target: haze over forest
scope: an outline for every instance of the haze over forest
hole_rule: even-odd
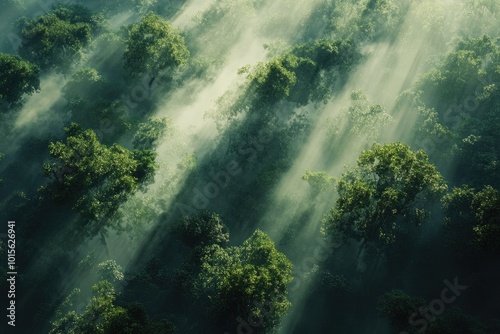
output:
[[[500,334],[500,289],[500,2],[496,0],[206,0],[66,0],[60,1],[0,0],[0,215],[0,286],[4,296],[2,333],[97,334],[201,333],[288,334],[328,333],[351,334]]]

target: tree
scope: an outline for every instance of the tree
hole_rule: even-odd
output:
[[[175,332],[175,329],[171,322],[165,319],[155,322],[151,321],[143,305],[138,303],[134,303],[118,309],[119,311],[114,313],[106,322],[104,326],[104,334],[113,334],[117,333],[130,334],[148,334],[152,333],[165,334],[170,334]]]
[[[87,234],[94,235],[103,227],[112,224],[110,220],[116,212],[120,204],[138,189],[141,183],[145,182],[155,172],[154,153],[149,151],[130,151],[119,145],[113,145],[109,147],[100,143],[94,131],[90,130],[83,130],[77,123],[73,123],[65,129],[67,137],[65,142],[60,141],[49,143],[49,152],[52,161],[44,165],[44,171],[47,176],[53,176],[54,180],[51,186],[46,190],[52,190],[54,199],[72,204],[85,220],[84,228]]]
[[[151,150],[156,148],[160,141],[164,138],[165,134],[171,135],[173,131],[174,126],[172,120],[168,118],[158,118],[150,117],[147,122],[141,123],[139,124],[138,129],[134,136],[133,142],[134,148],[139,149],[146,149]]]
[[[398,142],[384,145],[374,144],[372,149],[363,151],[358,159],[356,167],[344,173],[340,179],[337,186],[339,197],[334,206],[326,216],[323,222],[323,232],[331,236],[340,233],[344,236],[373,243],[382,247],[394,243],[398,234],[404,230],[404,224],[412,223],[418,226],[428,219],[429,213],[425,209],[424,205],[430,202],[446,190],[447,186],[435,166],[430,163],[426,154],[421,150],[416,152],[412,151],[408,145]]]
[[[487,184],[497,187],[500,183],[500,174],[497,167],[499,154],[498,138],[500,101],[500,92],[499,88],[500,74],[497,69],[500,64],[500,49],[497,41],[487,35],[480,38],[465,39],[458,41],[456,48],[437,62],[436,67],[419,78],[413,90],[413,101],[409,103],[417,109],[419,117],[416,123],[416,136],[412,141],[417,145],[424,143],[430,146],[428,150],[433,159],[447,164],[450,159],[458,158],[456,168],[460,183],[470,184],[474,187],[481,187]]]
[[[442,115],[449,107],[461,104],[466,96],[470,95],[482,100],[486,99],[491,93],[489,91],[498,80],[500,76],[496,69],[500,61],[500,51],[496,42],[490,36],[483,36],[482,38],[468,39],[462,40],[457,44],[456,49],[450,52],[438,63],[436,67],[421,77],[416,84],[415,91],[421,91],[419,95],[427,107],[434,108]],[[463,108],[471,108],[468,105]]]
[[[17,56],[1,53],[0,54],[0,72],[2,75],[0,78],[0,102],[3,101],[9,104],[14,104],[20,101],[23,94],[31,94],[40,90],[39,69],[36,65],[24,60]]]
[[[178,225],[173,230],[174,234],[191,247],[198,246],[206,246],[215,244],[223,246],[229,241],[229,234],[227,226],[223,223],[221,217],[215,213],[206,211],[195,216],[183,217]]]
[[[500,251],[500,192],[490,186],[485,186],[482,190],[478,191],[465,185],[454,189],[442,199],[443,207],[445,214],[445,224],[450,233],[453,246],[460,250],[469,251],[473,249],[494,253]]]
[[[4,159],[5,155],[5,153],[4,155],[1,151],[0,154],[0,162]],[[0,187],[3,183],[3,179],[0,178]]]
[[[97,267],[99,276],[101,280],[106,280],[112,283],[118,282],[123,280],[124,278],[122,267],[114,260],[106,260],[106,261],[99,263]]]
[[[209,305],[210,313],[216,315],[216,321],[221,321],[224,329],[233,331],[239,325],[236,319],[240,317],[246,320],[250,319],[261,324],[254,332],[259,333],[272,333],[279,322],[280,317],[284,315],[291,305],[286,297],[287,291],[287,285],[292,281],[292,264],[285,255],[277,251],[272,240],[262,231],[258,230],[239,247],[232,247],[225,249],[215,244],[205,247],[201,257],[201,271],[197,279],[195,291],[201,291],[200,295],[206,296]]]
[[[336,181],[334,177],[330,176],[327,172],[323,171],[314,172],[307,170],[305,174],[300,179],[307,181],[315,193],[319,193],[323,191],[334,187]]]
[[[358,137],[364,138],[367,143],[372,143],[379,137],[381,129],[389,124],[393,119],[384,109],[381,105],[372,105],[363,91],[353,91],[350,95],[350,107],[343,109],[340,115],[329,120],[328,124],[329,132],[336,137],[341,136],[347,132],[351,132]]]
[[[19,22],[22,42],[19,48],[19,54],[24,58],[36,64],[43,69],[54,68],[60,72],[66,72],[72,64],[81,59],[84,49],[96,34],[100,32],[103,28],[103,17],[93,13],[84,7],[77,5],[58,5],[50,12],[46,14],[30,20],[25,18]]]
[[[160,73],[160,71],[167,69],[185,65],[188,59],[190,54],[185,45],[184,39],[178,30],[172,27],[170,23],[162,19],[157,15],[150,13],[143,18],[140,23],[131,26],[124,56],[124,66],[130,76],[136,77],[142,74],[147,74],[151,76],[150,86],[153,81]]]
[[[295,55],[288,55],[284,57],[275,59],[265,64],[259,64],[255,73],[249,76],[256,86],[257,88],[257,92],[264,101],[264,103],[271,103],[271,104],[289,96],[291,88],[295,85],[297,78],[293,70],[298,66],[299,60]]]

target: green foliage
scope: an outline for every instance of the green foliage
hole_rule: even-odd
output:
[[[334,236],[339,233],[345,236],[374,243],[378,246],[384,247],[394,243],[397,237],[404,229],[404,225],[412,223],[418,226],[428,219],[429,212],[425,210],[424,205],[434,199],[446,190],[446,184],[434,165],[429,163],[427,155],[422,151],[413,152],[405,143],[393,143],[384,145],[374,144],[372,149],[363,151],[358,159],[356,167],[344,173],[340,179],[337,186],[339,195],[334,207],[325,217],[323,229],[324,233]]]
[[[102,94],[103,89],[106,87],[106,81],[95,69],[91,68],[86,68],[76,72],[67,83],[63,90],[65,98],[68,100],[79,98],[80,99],[86,99],[91,100]]]
[[[106,2],[95,0],[76,0],[75,2],[87,7],[95,11],[98,11],[109,16],[120,12],[126,10],[126,7],[130,1],[124,0],[111,0]]]
[[[381,0],[369,0],[362,11],[357,23],[359,32],[361,38],[372,39],[378,39],[384,37],[390,37],[399,28],[403,21],[404,16],[402,12],[402,7],[405,1]]]
[[[391,123],[393,119],[384,109],[381,105],[372,105],[363,91],[353,91],[350,96],[350,106],[342,110],[342,112],[339,116],[329,119],[325,124],[330,135],[337,138],[345,133],[352,132],[358,138],[363,138],[366,143],[370,144],[377,140],[380,135],[382,129]]]
[[[100,280],[106,280],[112,283],[119,282],[117,281],[121,281],[125,278],[124,277],[121,266],[117,264],[115,260],[106,260],[108,261],[101,262],[97,267]]]
[[[82,127],[94,129],[97,133],[99,139],[105,143],[113,143],[131,127],[130,123],[131,119],[123,102],[119,101],[120,91],[116,85],[109,82],[96,70],[92,68],[85,68],[74,73],[63,89],[64,96],[68,101],[66,107],[71,113],[71,121],[80,124]]]
[[[107,281],[103,280],[92,286],[95,295],[88,304],[83,314],[79,315],[76,311],[69,311],[64,315],[52,322],[52,328],[49,334],[62,334],[69,333],[73,334],[82,333],[90,333],[99,334],[104,333],[104,327],[106,322],[113,316],[121,311],[121,308],[116,308],[113,304],[116,298],[115,290],[112,284]],[[66,305],[64,302],[62,306],[72,306],[72,304]]]
[[[124,26],[115,32],[111,32],[107,31],[97,36],[92,42],[89,48],[92,52],[88,58],[87,64],[93,64],[94,68],[98,70],[99,74],[107,77],[108,78],[115,78],[120,80],[120,86],[116,81],[112,83],[116,86],[114,87],[120,88],[123,75],[123,64],[121,60],[126,46],[125,42],[127,34],[127,29]]]
[[[263,321],[259,332],[273,333],[279,321],[280,317],[284,315],[291,305],[286,298],[287,286],[292,281],[292,265],[285,255],[277,251],[272,240],[262,231],[258,230],[239,247],[222,248],[218,245],[212,245],[205,248],[201,258],[201,271],[196,283],[197,290],[207,294],[211,314],[215,314],[218,320],[223,319],[225,329],[234,329],[238,324],[235,320],[238,316],[244,318],[251,317],[257,321]]]
[[[57,5],[51,12],[33,19],[24,19],[19,22],[21,33],[22,44],[19,48],[19,54],[24,58],[36,64],[43,69],[54,68],[60,72],[67,72],[72,64],[82,59],[84,48],[89,44],[93,37],[103,29],[103,18],[96,14],[94,14],[84,7],[77,5]]]
[[[463,22],[461,29],[464,35],[472,37],[478,37],[486,34],[494,36],[498,31],[497,19],[500,14],[500,2],[493,0],[466,0],[461,3],[461,13],[460,22]]]
[[[16,12],[22,10],[24,6],[23,1],[19,0],[0,0],[0,6],[1,6],[3,10],[1,14],[0,13],[0,18],[4,17],[3,15],[5,14],[5,18],[7,18],[7,14],[11,15]]]
[[[409,333],[417,333],[417,328],[409,326],[409,317],[426,303],[423,299],[410,296],[402,290],[391,290],[379,298],[377,309],[380,315],[389,318],[392,327],[396,330],[405,330]]]
[[[199,246],[219,245],[224,246],[229,240],[229,232],[227,226],[223,223],[221,217],[215,213],[206,211],[195,216],[183,217],[178,225],[173,229],[173,233],[181,239],[185,243],[192,247]]]
[[[140,123],[136,132],[134,136],[133,142],[134,148],[139,149],[146,149],[150,150],[155,149],[166,134],[171,135],[174,130],[173,121],[169,118],[158,118],[150,117],[146,123]]]
[[[475,318],[465,313],[458,307],[446,307],[443,314],[430,318],[423,318],[419,310],[425,309],[426,304],[422,298],[410,296],[403,291],[399,290],[391,290],[379,298],[378,307],[379,315],[388,318],[394,331],[403,331],[407,333],[415,334],[423,332],[433,334],[451,334],[460,333],[483,334],[490,333],[482,323]],[[413,318],[414,325],[409,321]],[[416,317],[410,318],[413,315],[419,315]],[[421,320],[425,319],[425,323]]]
[[[418,80],[414,88],[412,105],[416,108],[419,115],[416,125],[415,145],[426,143],[434,160],[443,160],[444,164],[451,158],[457,158],[457,174],[459,183],[470,183],[474,188],[489,184],[496,187],[500,184],[500,174],[497,167],[500,154],[498,143],[500,92],[498,85],[500,81],[500,49],[497,41],[487,36],[457,41],[456,49],[448,53],[437,63],[435,68],[424,75]]]
[[[458,160],[456,169],[460,178],[460,182],[468,182],[474,187],[479,187],[490,184],[496,188],[500,187],[500,170],[498,166],[500,162],[500,140],[499,136],[500,132],[500,99],[498,104],[485,112],[481,120],[471,119],[465,122],[457,132],[456,137],[463,139],[457,141],[457,155]]]
[[[154,162],[154,155],[145,151],[138,151],[132,152],[119,145],[108,147],[99,142],[95,133],[91,130],[84,130],[73,122],[70,127],[64,129],[67,136],[65,143],[61,141],[49,143],[49,152],[52,162],[44,164],[44,171],[47,176],[51,175],[55,177],[53,185],[54,197],[59,200],[71,203],[85,221],[86,232],[92,235],[96,234],[100,228],[110,224],[110,220],[116,212],[120,204],[124,202],[155,170]]]
[[[378,135],[381,127],[388,124],[393,119],[390,115],[386,113],[381,105],[370,105],[366,96],[363,91],[356,91],[351,93],[351,106],[346,111],[346,115],[348,122],[348,128],[358,135],[364,134],[371,138],[376,138]]]
[[[184,39],[181,35],[179,31],[172,27],[172,25],[155,14],[149,13],[142,19],[140,23],[132,25],[130,29],[126,49],[124,55],[124,66],[130,76],[135,77],[146,73],[156,78],[161,71],[185,65],[190,55],[185,45]]]
[[[1,53],[0,54],[0,72],[2,75],[0,78],[0,102],[4,101],[10,104],[14,104],[20,101],[23,94],[31,94],[40,90],[39,69],[36,65],[24,60],[17,56]]]
[[[306,57],[312,60],[319,69],[328,69],[337,66],[340,71],[344,71],[348,69],[359,60],[360,55],[355,43],[348,39],[320,39],[308,44],[297,45],[292,52],[300,57]]]
[[[268,63],[259,65],[260,67],[251,78],[257,85],[257,93],[268,103],[272,103],[289,96],[290,90],[296,82],[297,78],[294,72],[290,71],[290,69],[295,69],[298,65],[299,59],[293,55],[288,55],[280,59],[275,59]]]
[[[437,67],[426,74],[417,82],[416,90],[422,91],[421,95],[426,106],[434,108],[438,110],[444,111],[450,106],[462,103],[464,98],[470,95],[479,97],[487,93],[493,88],[496,92],[498,88],[495,83],[500,81],[488,76],[492,75],[498,79],[500,76],[496,68],[500,62],[500,52],[498,46],[488,35],[481,38],[460,41],[454,51],[449,52]]]
[[[289,52],[266,63],[260,63],[250,71],[248,78],[256,91],[258,99],[262,101],[265,106],[284,99],[302,105],[307,105],[311,101],[325,101],[333,89],[336,81],[340,79],[341,74],[349,70],[359,59],[359,54],[355,46],[348,40],[339,40],[321,39],[311,43],[298,45]],[[249,69],[243,69],[244,73]]]
[[[80,3],[92,9],[92,10],[101,12],[110,18],[114,15],[132,10],[142,15],[151,12],[153,12],[163,17],[173,15],[181,6],[186,0],[171,0],[167,1],[153,0],[112,0],[104,2],[97,0],[77,0],[74,2]]]
[[[104,327],[103,334],[113,334],[117,333],[130,334],[148,334],[152,333],[165,334],[169,334],[174,333],[175,327],[166,319],[156,322],[152,322],[149,318],[143,305],[141,304],[130,304],[124,308],[120,308],[109,318]]]
[[[493,253],[500,251],[500,192],[490,186],[486,186],[480,191],[475,190],[465,185],[465,186],[454,188],[452,192],[443,197],[442,203],[445,214],[445,223],[451,234],[451,239],[453,246],[460,250],[470,252],[471,248]]]
[[[72,309],[74,302],[80,293],[80,289],[74,289],[70,294],[60,305],[56,313],[58,317],[51,323],[52,327],[49,334],[76,334],[83,333],[106,334],[118,333],[141,334],[157,333],[168,334],[173,333],[174,329],[171,323],[166,320],[155,322],[151,321],[148,316],[144,307],[140,304],[129,304],[124,307],[116,305],[116,300],[117,294],[112,282],[122,281],[124,276],[120,266],[113,260],[108,260],[101,263],[97,266],[100,277],[100,280],[91,287],[94,295],[81,315]]]
[[[306,174],[302,175],[301,179],[307,181],[311,187],[314,191],[319,192],[329,189],[333,189],[336,182],[336,179],[328,174],[327,172],[323,171],[313,172],[307,169]]]
[[[71,113],[71,121],[80,125],[84,128],[94,129],[103,143],[110,144],[116,142],[118,138],[131,128],[131,119],[127,114],[126,106],[120,101],[110,101],[99,98],[91,100],[85,100],[77,98],[68,101],[66,107]]]
[[[5,153],[4,155],[1,151],[0,154],[0,162],[4,159],[5,155]],[[0,186],[2,185],[3,181],[0,177]]]
[[[454,334],[458,333],[471,334],[487,334],[494,333],[494,329],[489,330],[478,318],[465,313],[458,307],[454,306],[444,311],[442,316],[436,318],[436,321],[430,323],[427,332],[431,334]]]
[[[155,173],[157,169],[156,158],[156,152],[149,150],[146,149],[142,150],[136,150],[132,151],[133,160],[137,161],[137,169],[133,175],[135,179],[139,180],[141,186],[146,185],[153,181]]]

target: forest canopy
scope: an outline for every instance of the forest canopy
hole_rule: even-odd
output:
[[[0,286],[7,293],[8,307],[0,332],[65,334],[234,333],[258,334],[371,333],[499,334],[498,302],[500,226],[500,2],[493,0],[361,0],[223,0],[208,2],[179,0],[41,1],[0,0],[0,130],[0,258]]]

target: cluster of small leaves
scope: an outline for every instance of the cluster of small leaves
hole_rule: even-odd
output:
[[[425,310],[425,300],[419,297],[414,297],[401,290],[391,290],[380,297],[377,308],[380,315],[387,318],[390,322],[391,326],[395,331],[415,334],[424,332],[430,334],[467,333],[482,334],[493,333],[476,318],[464,313],[459,307],[447,307],[442,314],[437,317],[427,318],[425,322],[412,320],[412,314],[419,315],[421,310]]]
[[[205,211],[197,215],[185,217],[182,218],[177,226],[173,228],[173,233],[181,240],[191,247],[214,245],[214,244],[224,246],[229,240],[229,231],[218,214],[211,212]]]
[[[31,94],[40,90],[39,69],[36,65],[24,60],[17,56],[1,53],[0,54],[0,72],[2,75],[0,78],[0,103],[4,101],[9,104],[14,104],[20,101],[23,94]]]
[[[489,185],[478,191],[465,185],[464,186],[452,189],[452,192],[443,197],[442,201],[445,214],[445,223],[452,235],[452,240],[453,245],[467,251],[474,249],[478,249],[490,253],[497,253],[500,249],[500,192]]]
[[[260,99],[271,104],[283,99],[302,105],[308,104],[311,100],[315,102],[325,100],[333,90],[335,81],[340,79],[340,74],[350,69],[359,59],[359,55],[355,46],[348,40],[336,40],[322,39],[309,44],[304,44],[297,46],[282,56],[265,63],[260,63],[249,73],[248,78],[253,84]]]
[[[116,212],[119,206],[133,193],[137,190],[141,184],[153,175],[156,167],[154,161],[156,156],[152,151],[144,150],[130,151],[117,144],[109,147],[100,143],[94,131],[90,130],[84,130],[78,125],[73,123],[65,129],[67,137],[65,142],[57,141],[49,144],[49,152],[52,162],[44,164],[44,173],[48,176],[54,176],[53,189],[55,199],[68,203],[73,203],[74,207],[83,217],[87,225],[93,222],[100,222],[104,226]],[[97,233],[102,226],[96,224],[86,231],[92,235]]]
[[[121,266],[116,263],[116,261],[112,260],[106,260],[108,261],[101,262],[97,267],[100,280],[106,280],[112,283],[115,283],[123,280],[125,278],[124,277]]]
[[[129,31],[129,34],[124,55],[124,66],[128,74],[132,77],[136,77],[146,73],[152,76],[153,79],[159,75],[160,71],[185,65],[190,55],[190,53],[185,45],[184,39],[178,30],[172,27],[172,25],[155,14],[149,13],[142,19],[140,23],[132,25]]]
[[[161,140],[164,139],[165,135],[170,136],[174,134],[174,126],[172,120],[169,118],[155,118],[153,117],[148,119],[148,122],[140,123],[134,137],[133,141],[133,145],[135,149],[143,149],[152,150],[156,148]]]
[[[352,132],[359,138],[363,138],[365,142],[370,144],[379,138],[381,130],[386,126],[393,121],[392,116],[387,113],[381,105],[372,105],[363,91],[353,91],[350,96],[350,106],[342,111],[340,115],[336,117],[328,119],[325,125],[329,134],[334,137],[338,137],[347,131]]]

